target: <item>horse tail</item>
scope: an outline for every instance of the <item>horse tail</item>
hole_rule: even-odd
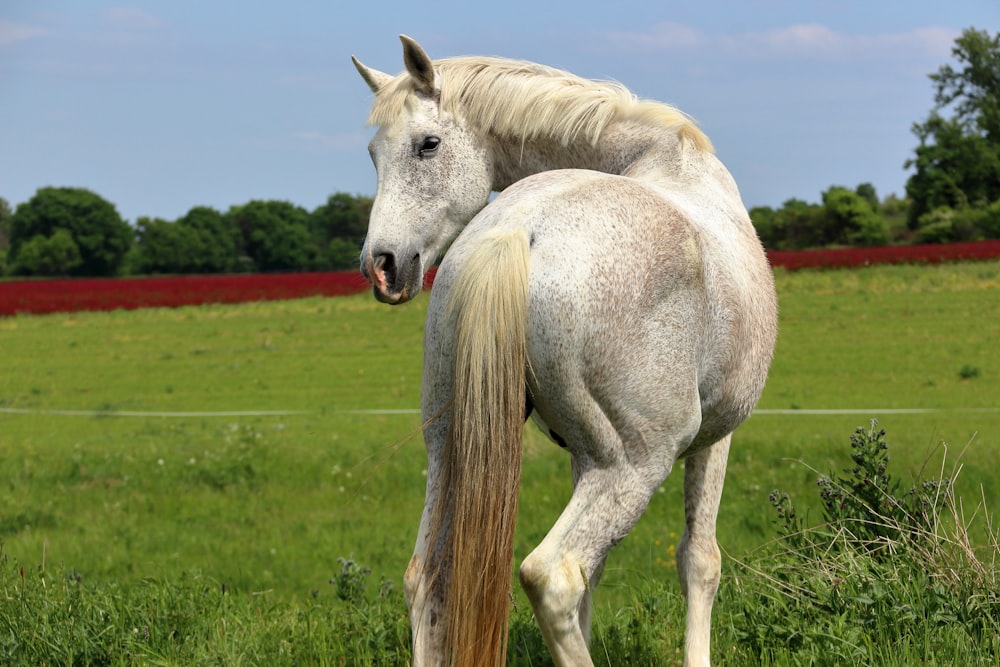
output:
[[[455,331],[455,348],[452,415],[443,455],[439,508],[438,527],[443,529],[445,568],[451,571],[446,587],[447,648],[446,665],[505,665],[513,563],[513,540],[520,477],[526,390],[526,326],[528,306],[529,242],[524,230],[489,233],[468,256],[453,285],[447,313]]]

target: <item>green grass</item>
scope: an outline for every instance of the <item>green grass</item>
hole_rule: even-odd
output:
[[[427,299],[389,309],[366,296],[241,305],[0,319],[0,407],[40,412],[0,415],[0,664],[355,664],[393,664],[407,643],[400,579],[412,546],[423,498],[425,462],[417,414],[352,414],[356,410],[417,408],[419,401],[422,323]],[[927,414],[876,414],[889,433],[896,476],[906,481],[940,472],[940,442],[949,443],[946,474],[967,444],[957,485],[968,510],[1000,493],[1000,345],[1000,262],[927,267],[880,267],[851,271],[777,273],[782,326],[775,360],[760,408],[801,413],[755,415],[735,436],[720,519],[719,540],[729,558],[716,621],[717,658],[753,663],[745,652],[726,652],[743,641],[735,564],[776,537],[775,517],[767,496],[778,487],[801,499],[801,513],[819,520],[813,468],[825,473],[849,465],[847,438],[869,415],[810,415],[807,409],[937,409]],[[670,665],[682,640],[683,612],[672,556],[682,528],[681,475],[676,473],[664,486],[635,530],[612,554],[599,593],[595,659],[618,665],[626,654],[638,665],[654,654]],[[528,427],[516,556],[524,557],[554,522],[571,492],[566,454]],[[538,664],[541,642],[522,596],[516,599],[512,663]],[[286,410],[295,414],[255,417],[117,417],[115,411],[243,411]],[[343,599],[341,557],[351,557],[371,570],[363,599]],[[959,639],[908,635],[893,641],[914,644],[904,656],[930,655],[946,665],[944,648],[959,649]],[[898,652],[873,645],[867,655],[873,664],[901,664]],[[759,664],[788,664],[788,657],[771,649]],[[91,417],[48,414],[46,410],[93,410]]]

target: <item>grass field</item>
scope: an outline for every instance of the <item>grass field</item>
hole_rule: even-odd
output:
[[[405,411],[419,406],[421,327],[427,299],[391,309],[364,296],[225,306],[0,318],[0,552],[0,664],[242,664],[375,663],[372,632],[392,646],[405,645],[406,626],[399,589],[421,509],[425,464],[417,414],[361,411]],[[947,443],[946,476],[961,462],[958,490],[970,514],[980,500],[1000,498],[1000,261],[952,265],[876,267],[849,271],[777,273],[782,322],[777,354],[758,413],[734,437],[718,538],[729,559],[742,561],[776,535],[775,516],[767,496],[778,487],[801,499],[802,509],[817,518],[816,477],[849,466],[848,435],[875,416],[888,431],[895,474],[905,483],[941,470],[942,442]],[[621,609],[636,607],[637,594],[669,628],[658,635],[658,645],[678,646],[684,623],[673,558],[682,525],[679,473],[665,484],[635,531],[612,554],[598,597],[598,640],[613,665]],[[522,559],[550,527],[570,494],[566,454],[528,427],[516,556]],[[514,633],[525,646],[511,657],[532,665],[530,614],[519,597]],[[899,654],[875,647],[867,653],[871,664],[898,664],[899,655],[936,655],[934,645]],[[724,580],[716,636],[741,638],[738,616],[727,616]],[[37,641],[26,639],[19,619],[31,627]],[[145,642],[150,632],[166,637],[163,644]],[[177,416],[194,412],[226,415]]]

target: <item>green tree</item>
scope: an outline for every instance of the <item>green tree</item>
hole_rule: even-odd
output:
[[[765,248],[772,249],[777,249],[782,236],[781,230],[777,228],[776,220],[777,216],[775,210],[769,206],[757,206],[748,210],[752,222],[761,241]]]
[[[823,219],[824,211],[822,206],[794,198],[784,202],[781,208],[775,211],[773,225],[775,232],[778,236],[778,242],[774,247],[778,249],[799,249],[823,246],[826,242],[823,230]]]
[[[907,182],[906,189],[911,202],[908,223],[912,229],[918,228],[921,216],[940,207],[954,208],[981,207],[1000,198],[1000,143],[992,143],[981,135],[968,133],[960,122],[954,119],[948,120],[934,113],[925,123],[915,128],[922,143],[916,150],[916,157],[906,163],[907,167],[915,167],[915,172]]]
[[[900,242],[906,238],[908,228],[907,223],[907,219],[910,203],[908,199],[904,197],[900,197],[894,194],[890,194],[881,201],[879,208],[889,227],[892,242]]]
[[[68,230],[60,228],[55,230],[51,236],[36,235],[20,246],[19,250],[12,264],[11,271],[14,275],[69,276],[82,262],[80,251]]]
[[[200,266],[199,258],[204,254],[203,243],[196,231],[186,226],[158,218],[154,219],[143,217],[138,219],[136,226],[136,242],[131,271],[138,274],[177,274],[198,272]]]
[[[177,221],[178,225],[194,233],[198,239],[198,251],[193,260],[193,270],[202,273],[222,273],[234,271],[238,269],[241,252],[242,239],[240,231],[232,219],[209,207],[200,206],[193,208]]]
[[[373,200],[369,197],[349,195],[345,193],[336,193],[328,198],[327,202],[313,211],[309,218],[309,228],[317,248],[316,268],[331,269],[342,269],[358,267],[360,253],[367,231],[368,223]]]
[[[10,226],[10,221],[13,213],[9,203],[4,198],[0,197],[0,275],[4,274],[6,270],[6,259],[9,248]]]
[[[335,270],[358,269],[360,262],[361,250],[363,242],[360,244],[353,240],[340,237],[336,237],[329,240],[327,244],[319,249],[322,265],[316,266],[325,270]]]
[[[876,189],[873,184],[866,182],[858,185],[855,190],[855,193],[869,204],[872,210],[878,211],[880,207],[880,203],[878,197]]]
[[[30,265],[40,269],[40,264],[18,260],[24,246],[37,237],[48,239],[57,247],[64,247],[63,239],[51,241],[58,230],[63,230],[73,242],[79,254],[79,262],[72,262],[67,274],[77,276],[111,276],[117,273],[132,242],[132,229],[119,215],[114,206],[96,194],[85,189],[48,187],[39,189],[29,201],[18,206],[10,221],[8,263],[22,272],[28,271]],[[38,241],[29,252],[34,253],[46,243]]]
[[[308,226],[308,212],[304,209],[284,201],[252,201],[247,204],[231,208],[226,215],[232,225],[241,231],[244,252],[249,259],[253,270],[262,271],[301,271],[312,267],[315,252]]]
[[[989,32],[968,28],[956,40],[952,53],[958,66],[946,65],[930,76],[935,88],[935,106],[926,121],[913,125],[913,131],[920,141],[913,158],[906,162],[905,168],[916,168],[905,187],[912,204],[907,221],[912,229],[919,228],[921,217],[939,208],[983,208],[1000,198],[1000,32],[991,36]]]
[[[140,218],[136,225],[136,244],[130,260],[130,272],[140,274],[167,273],[224,273],[239,270],[242,242],[241,234],[232,219],[209,207],[195,207],[175,222],[159,219]]]
[[[856,192],[843,187],[832,187],[823,193],[824,223],[824,244],[875,246],[887,244],[889,237],[889,229],[886,220],[876,210],[878,200],[873,187],[869,184],[863,184]]]
[[[972,222],[974,226],[983,237],[991,239],[1000,239],[1000,198],[988,206],[982,209],[971,212]]]
[[[992,36],[987,31],[968,28],[956,40],[952,54],[962,66],[957,70],[949,65],[942,66],[937,73],[929,75],[935,84],[935,102],[939,110],[952,105],[956,119],[970,132],[981,134],[995,144],[1000,142],[1000,31]]]

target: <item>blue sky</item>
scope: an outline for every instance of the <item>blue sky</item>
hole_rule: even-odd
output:
[[[640,96],[671,102],[696,117],[735,176],[747,205],[779,205],[791,196],[815,202],[827,187],[872,182],[880,194],[902,193],[907,175],[903,165],[917,144],[910,125],[925,118],[933,105],[929,74],[950,60],[952,42],[964,27],[1000,30],[999,0],[700,0],[691,2],[612,0],[470,2],[326,1],[239,2],[227,0],[105,1],[0,0],[0,196],[15,206],[46,185],[86,187],[109,199],[130,222],[141,216],[175,219],[197,204],[224,210],[252,199],[284,199],[312,210],[333,193],[374,194],[376,176],[365,151],[371,132],[364,124],[371,96],[349,61],[352,53],[372,67],[395,73],[402,68],[398,33],[411,34],[434,57],[474,54],[497,55],[538,61],[590,77],[620,80]]]

